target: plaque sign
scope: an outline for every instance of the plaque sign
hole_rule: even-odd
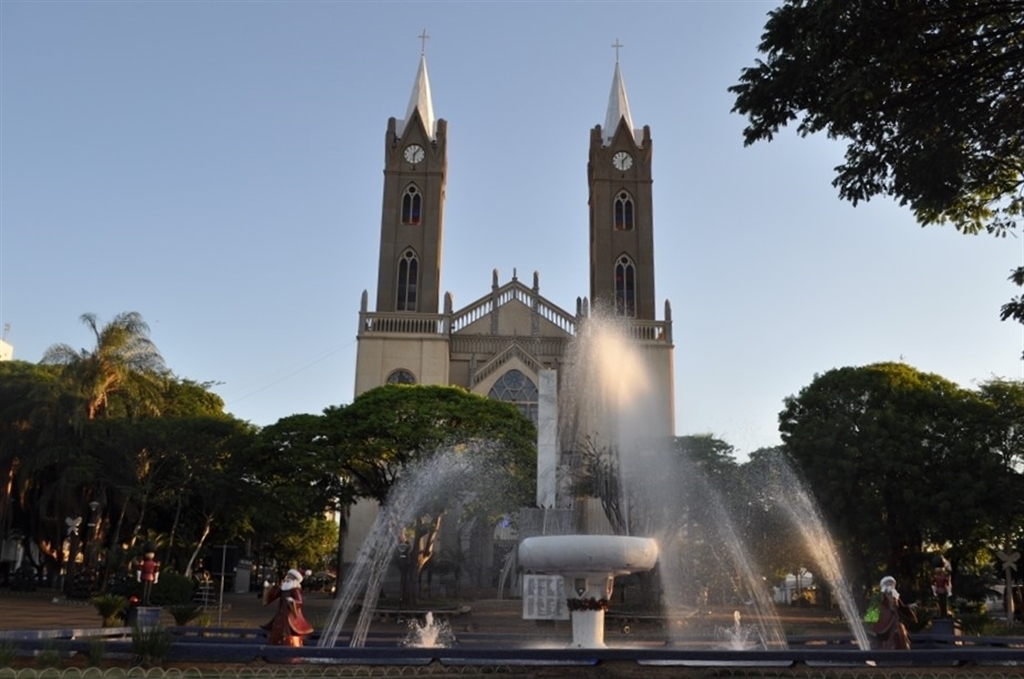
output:
[[[570,616],[566,602],[564,579],[561,575],[549,575],[527,574],[523,576],[523,619],[550,620],[568,620]]]

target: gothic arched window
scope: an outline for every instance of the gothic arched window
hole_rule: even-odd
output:
[[[388,384],[398,384],[411,385],[417,383],[415,376],[410,371],[403,369],[397,369],[388,375],[386,382]]]
[[[631,196],[626,191],[622,191],[615,197],[614,208],[614,226],[615,230],[622,230],[631,231],[634,227],[634,204]]]
[[[536,424],[538,420],[538,390],[533,381],[517,369],[511,369],[506,372],[497,380],[488,393],[488,397],[512,403],[527,417]]]
[[[396,311],[416,311],[417,307],[418,260],[414,252],[410,249],[405,251],[398,265],[398,281],[396,305]]]
[[[635,267],[631,259],[626,255],[622,255],[617,260],[614,271],[615,289],[615,300],[616,314],[620,316],[635,317],[636,313],[636,276]]]
[[[422,196],[416,186],[410,185],[406,190],[402,198],[401,220],[402,224],[409,225],[419,225],[421,221]]]

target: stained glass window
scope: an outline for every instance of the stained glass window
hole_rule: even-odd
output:
[[[508,402],[513,402],[523,414],[536,424],[538,419],[537,415],[538,389],[534,382],[517,369],[511,369],[506,372],[495,382],[488,394],[489,397]]]

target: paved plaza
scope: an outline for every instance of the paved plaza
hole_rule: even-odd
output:
[[[21,630],[80,629],[100,627],[100,617],[92,605],[82,601],[68,601],[42,590],[29,593],[0,590],[0,631]],[[522,619],[522,603],[518,599],[465,601],[466,611],[452,620],[452,628],[457,632],[463,631],[525,634],[572,637],[569,621],[541,622]],[[254,628],[266,623],[273,614],[274,606],[265,606],[255,593],[243,594],[225,593],[223,606],[211,606],[205,611],[210,625],[219,627]],[[847,629],[838,618],[838,613],[812,608],[782,609],[781,614],[787,634],[820,634],[843,635]],[[304,612],[315,627],[322,627],[328,620],[334,601],[331,595],[320,592],[304,593]],[[391,619],[374,621],[374,629],[400,630],[406,628],[407,623]],[[612,608],[607,627],[610,637],[623,632]],[[164,626],[175,626],[174,618],[164,609],[161,620]],[[717,613],[722,625],[730,624],[732,610]],[[631,634],[642,634],[644,625],[632,624]]]

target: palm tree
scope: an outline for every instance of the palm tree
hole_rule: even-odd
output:
[[[149,336],[149,327],[137,312],[122,312],[112,321],[101,328],[94,313],[82,314],[81,319],[95,335],[96,345],[92,351],[77,350],[66,344],[55,344],[46,350],[40,363],[64,366],[65,379],[84,410],[75,417],[80,424],[82,414],[87,421],[107,416],[113,397],[120,396],[123,412],[119,413],[130,417],[141,414],[158,414],[162,388],[168,373],[163,358]]]
[[[131,459],[112,459],[111,455],[123,454],[131,458],[131,451],[112,451],[107,444],[110,432],[100,422],[109,418],[135,418],[159,415],[170,374],[159,351],[149,337],[149,328],[138,312],[124,312],[102,327],[95,314],[87,313],[80,317],[95,336],[95,348],[77,350],[66,344],[55,344],[46,350],[40,363],[60,367],[60,383],[49,429],[50,445],[39,452],[37,461],[57,470],[57,482],[39,490],[42,499],[51,494],[50,501],[37,506],[37,510],[51,515],[50,519],[58,519],[69,511],[73,513],[91,501],[98,501],[107,517],[114,516],[112,504],[120,504],[120,510],[113,539],[117,539],[126,509],[137,489],[131,481],[126,483],[124,471],[132,469]],[[88,540],[101,540],[103,517],[99,516]],[[112,490],[119,490],[120,499],[107,494]]]

